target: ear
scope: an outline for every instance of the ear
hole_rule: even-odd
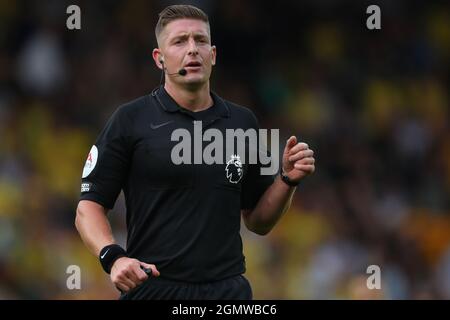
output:
[[[215,45],[214,44],[211,48],[211,61],[213,67],[216,64],[216,60],[217,50]]]
[[[153,48],[152,55],[153,59],[157,67],[162,70],[163,68],[163,63],[162,65],[161,61],[164,62],[163,54],[159,48],[155,48],[154,50]]]

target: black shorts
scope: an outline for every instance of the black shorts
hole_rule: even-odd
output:
[[[251,300],[253,297],[252,290],[249,281],[242,275],[238,275],[233,277],[218,281],[202,283],[191,283],[167,280],[160,277],[151,277],[137,287],[126,293],[121,294],[119,300]]]

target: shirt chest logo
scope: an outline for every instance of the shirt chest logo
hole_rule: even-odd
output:
[[[170,124],[174,121],[168,121],[163,123],[157,124],[151,123],[150,125],[153,130],[155,130]]]
[[[230,160],[228,161],[225,169],[227,178],[230,183],[236,184],[242,179],[243,175],[243,167],[239,155],[232,155]]]

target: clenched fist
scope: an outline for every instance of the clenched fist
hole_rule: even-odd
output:
[[[136,259],[125,257],[121,257],[115,261],[111,269],[111,279],[114,284],[117,288],[123,292],[126,292],[136,287],[141,284],[146,280],[147,280],[148,276],[141,267],[151,269],[152,276],[159,276],[160,274],[155,265],[142,262]]]
[[[314,154],[313,150],[309,149],[308,145],[302,142],[298,143],[296,136],[291,136],[288,140],[284,149],[282,167],[285,174],[291,182],[297,183],[303,178],[308,175],[314,172],[315,168],[315,160],[313,156]]]

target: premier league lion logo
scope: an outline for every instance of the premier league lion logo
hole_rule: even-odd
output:
[[[236,184],[242,179],[243,175],[243,169],[242,164],[240,160],[240,156],[238,155],[232,155],[230,160],[227,163],[227,165],[225,169],[226,173],[226,177],[227,177],[230,183]]]

